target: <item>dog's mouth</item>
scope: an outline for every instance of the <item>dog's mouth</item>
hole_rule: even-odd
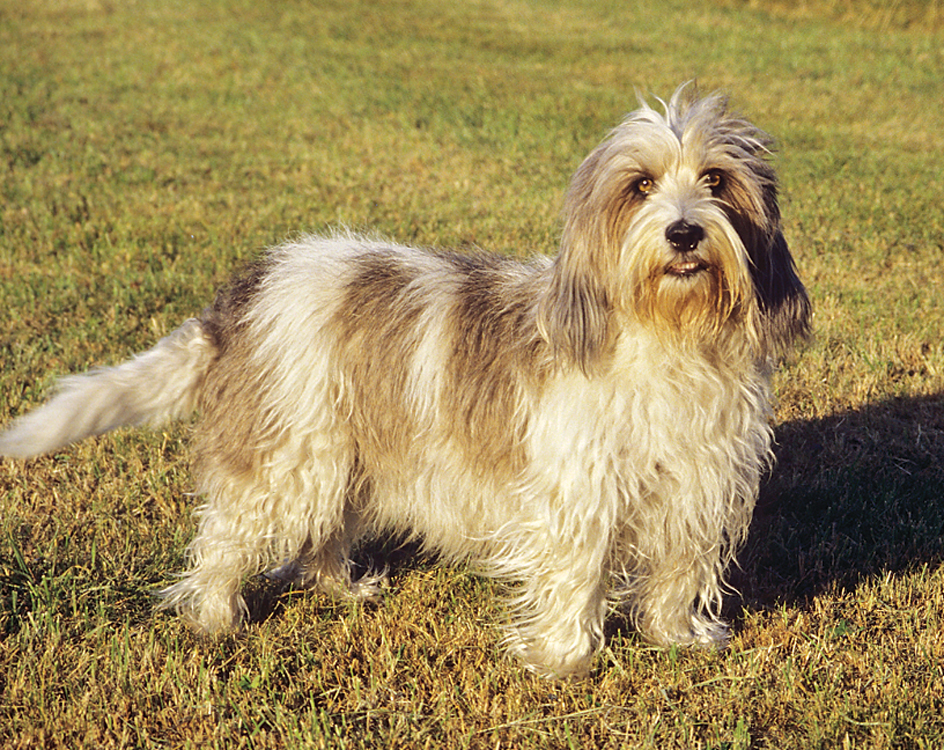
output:
[[[665,274],[680,278],[691,277],[709,269],[709,265],[701,260],[693,259],[691,260],[686,260],[670,264],[665,269]]]

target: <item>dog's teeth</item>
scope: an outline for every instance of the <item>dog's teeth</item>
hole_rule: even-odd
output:
[[[702,265],[698,262],[688,262],[674,265],[669,268],[669,272],[676,275],[684,275],[696,272],[702,268]]]

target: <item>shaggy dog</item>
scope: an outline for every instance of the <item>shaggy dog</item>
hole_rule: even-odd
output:
[[[364,537],[392,533],[414,538],[444,559],[470,559],[481,571],[513,581],[508,646],[531,670],[555,676],[585,673],[601,642],[608,601],[624,601],[642,635],[657,644],[723,644],[727,630],[720,617],[725,571],[749,526],[761,476],[771,459],[770,376],[774,362],[808,331],[809,303],[782,235],[774,171],[767,162],[769,139],[714,96],[700,99],[683,86],[659,113],[643,102],[580,165],[567,193],[560,253],[523,262],[490,254],[437,252],[347,233],[303,238],[272,249],[201,314],[129,362],[64,379],[53,399],[0,434],[0,454],[26,458],[123,425],[158,424],[199,411],[193,472],[204,501],[183,577],[163,592],[164,602],[210,633],[236,628],[247,609],[239,589],[246,577],[282,565],[277,574],[301,585],[359,597],[376,594],[378,576],[352,580],[350,551]]]

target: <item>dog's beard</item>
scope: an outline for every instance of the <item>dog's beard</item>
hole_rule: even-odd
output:
[[[667,242],[665,234],[668,223],[660,211],[641,212],[629,226],[624,251],[629,256],[627,266],[634,269],[629,290],[630,306],[638,320],[672,339],[699,341],[714,338],[730,326],[744,326],[750,318],[748,314],[754,295],[745,248],[735,230],[719,210],[705,210],[695,220],[704,231],[704,238],[694,250],[678,251]]]

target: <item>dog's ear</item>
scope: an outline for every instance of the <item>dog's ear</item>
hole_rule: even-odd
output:
[[[586,374],[592,373],[608,346],[610,335],[609,324],[611,301],[605,287],[595,275],[595,271],[586,247],[565,243],[550,270],[550,282],[538,306],[538,329],[550,345],[555,357],[578,367]]]
[[[773,235],[763,252],[752,253],[752,274],[758,297],[756,326],[764,353],[772,358],[779,358],[786,354],[796,342],[809,337],[811,322],[811,306],[804,286],[797,275],[794,261],[782,232],[778,230]]]
[[[560,251],[549,270],[550,278],[537,310],[539,331],[550,345],[555,357],[579,368],[586,374],[592,373],[609,349],[612,337],[611,313],[614,304],[613,277],[619,250],[613,247],[613,240],[621,230],[623,199],[608,183],[602,168],[610,142],[605,142],[587,157],[575,173],[565,199],[563,214],[564,222]]]

